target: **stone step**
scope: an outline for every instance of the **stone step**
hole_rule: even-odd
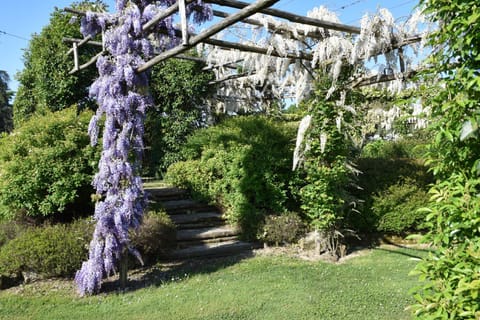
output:
[[[204,222],[192,223],[188,223],[176,225],[176,230],[194,229],[198,229],[211,228],[223,226],[225,225],[225,223],[221,221],[202,221]]]
[[[212,239],[225,237],[238,236],[239,232],[238,228],[226,225],[218,227],[211,227],[195,229],[189,229],[177,230],[176,234],[176,238],[177,242],[182,241],[191,241],[208,239]]]
[[[153,201],[164,201],[173,200],[184,199],[188,196],[188,192],[186,190],[177,188],[175,187],[153,188],[148,188],[148,187],[144,189],[148,192],[149,198]]]
[[[229,236],[214,238],[189,240],[177,241],[176,248],[179,249],[195,246],[201,246],[199,245],[218,243],[218,244],[226,242],[237,241],[239,240],[238,235],[233,235],[235,236]]]
[[[253,249],[252,244],[239,241],[227,241],[229,242],[217,243],[208,243],[200,245],[192,246],[187,248],[179,249],[172,251],[170,258],[177,259],[183,259],[197,257],[216,257],[227,256],[250,251]]]
[[[226,220],[223,219],[222,213],[213,211],[211,212],[200,212],[192,214],[180,214],[172,215],[171,218],[172,222],[173,222],[177,225],[191,224],[193,223],[217,221],[222,223]]]
[[[161,202],[162,207],[167,211],[167,213],[172,215],[179,214],[183,214],[203,212],[213,211],[217,209],[213,206],[193,200],[189,199],[181,199],[179,200],[170,200]]]

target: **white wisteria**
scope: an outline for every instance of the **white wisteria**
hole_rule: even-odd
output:
[[[257,14],[252,17],[261,24],[250,26],[250,32],[243,31],[239,43],[250,47],[266,49],[263,53],[240,50],[232,50],[210,45],[205,45],[198,49],[207,54],[207,62],[212,65],[225,65],[233,61],[235,68],[227,67],[220,67],[215,70],[217,79],[223,79],[219,84],[219,92],[236,95],[234,101],[221,101],[219,105],[221,110],[254,109],[266,100],[292,98],[297,102],[307,97],[311,91],[316,68],[327,71],[332,81],[332,86],[327,96],[337,90],[336,82],[344,65],[352,65],[358,72],[352,79],[372,76],[388,76],[390,80],[378,85],[393,92],[397,92],[405,88],[405,79],[416,67],[413,63],[421,53],[425,33],[418,30],[424,21],[420,11],[415,11],[408,20],[398,24],[388,9],[380,9],[374,14],[365,15],[361,21],[360,34],[350,34],[345,32],[325,29],[304,24],[287,22],[262,14]],[[341,23],[336,14],[321,6],[310,11],[306,16],[316,19],[336,23]],[[231,77],[238,72],[243,76]]]

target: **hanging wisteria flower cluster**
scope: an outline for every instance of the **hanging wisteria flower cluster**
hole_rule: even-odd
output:
[[[90,244],[89,259],[83,263],[81,268],[76,274],[75,280],[81,295],[98,293],[102,279],[113,272],[122,254],[128,251],[140,258],[138,252],[130,246],[129,229],[138,227],[141,222],[146,200],[140,175],[143,150],[144,119],[146,110],[151,104],[151,99],[148,93],[148,74],[135,72],[137,68],[154,54],[154,47],[150,41],[152,32],[156,42],[156,49],[164,50],[176,45],[178,41],[175,37],[175,28],[171,17],[165,18],[149,31],[143,30],[142,26],[165,8],[174,4],[176,0],[151,1],[145,0],[116,0],[116,14],[88,12],[82,20],[81,29],[84,36],[97,34],[103,32],[105,54],[98,59],[97,64],[99,76],[90,88],[90,96],[96,99],[99,108],[90,123],[89,130],[92,145],[98,142],[100,121],[104,121],[102,141],[103,149],[97,172],[93,182],[99,200],[96,204],[94,217],[96,224],[92,242]],[[198,0],[188,6],[188,14],[193,13],[193,20],[199,23],[211,18],[212,14],[210,6]]]
[[[256,89],[269,87],[268,93],[274,95],[277,99],[292,98],[299,101],[309,96],[312,89],[313,70],[324,67],[333,82],[328,96],[338,89],[335,85],[344,65],[359,65],[359,71],[365,74],[365,69],[372,69],[372,62],[365,68],[365,62],[371,59],[376,62],[377,57],[383,55],[385,62],[376,66],[382,74],[386,68],[398,71],[399,56],[398,50],[392,50],[392,43],[400,43],[405,39],[426,33],[418,28],[423,22],[421,11],[415,11],[405,23],[397,24],[389,11],[381,8],[374,14],[366,15],[361,19],[360,35],[350,35],[340,31],[329,30],[297,23],[288,23],[265,15],[257,14],[252,17],[262,23],[262,28],[256,25],[252,27],[250,39],[240,38],[242,44],[267,48],[269,53],[275,52],[277,55],[267,55],[236,50],[227,50],[217,47],[203,47],[199,49],[208,52],[207,61],[213,65],[228,65],[228,62],[236,62],[240,69],[249,72],[248,76],[222,82],[220,90],[222,95],[234,94],[238,99],[229,99],[237,103],[233,107],[247,109],[260,99],[264,92]],[[336,23],[340,23],[338,16],[321,5],[306,14],[309,18]],[[235,71],[231,68],[215,68],[218,79],[227,78]],[[399,79],[390,83],[386,89],[392,92],[397,92],[403,79],[402,75],[398,72]],[[406,72],[413,70],[411,62],[405,54]],[[409,48],[415,47],[412,54],[419,54],[416,44],[410,44]],[[303,61],[290,57],[302,55],[306,57]],[[221,106],[223,110],[233,110],[228,106]]]

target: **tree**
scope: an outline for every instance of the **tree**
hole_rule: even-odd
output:
[[[480,319],[480,313],[480,196],[480,155],[478,126],[480,122],[480,84],[479,80],[480,60],[480,8],[475,0],[421,0],[422,4],[431,21],[438,23],[438,29],[430,35],[429,43],[436,49],[428,61],[431,68],[423,77],[439,79],[436,95],[426,102],[431,105],[434,138],[429,148],[428,161],[437,180],[437,184],[431,189],[432,201],[426,209],[431,230],[424,240],[434,245],[434,250],[428,258],[418,266],[416,270],[425,284],[415,295],[418,303],[414,307],[418,317],[424,319]]]
[[[150,89],[155,107],[147,111],[145,141],[149,148],[146,154],[146,165],[150,175],[158,175],[165,171],[169,165],[181,159],[179,153],[180,147],[188,135],[205,124],[205,119],[208,113],[205,107],[205,98],[211,94],[212,87],[208,83],[214,79],[213,72],[202,70],[205,64],[199,62],[174,59],[170,59],[155,66],[152,70],[150,81]]]
[[[60,9],[56,8],[52,14],[48,25],[44,27],[40,33],[33,35],[28,47],[24,53],[24,69],[16,75],[20,85],[13,105],[15,124],[23,121],[31,116],[34,112],[55,111],[62,110],[75,104],[82,108],[91,105],[88,95],[88,88],[96,75],[95,69],[91,68],[85,72],[73,74],[68,74],[72,67],[72,57],[66,54],[71,46],[63,41],[64,37],[80,38],[79,22],[72,22],[72,15]],[[72,5],[80,9],[87,9],[98,10],[105,7],[100,0],[94,2],[84,1]],[[81,50],[79,57],[81,63],[86,62],[95,52],[93,48],[87,46]]]
[[[10,98],[12,97],[12,93],[8,87],[8,83],[10,79],[8,75],[4,70],[0,70],[0,133],[5,132],[9,132],[13,129],[12,116],[12,107],[10,104]]]

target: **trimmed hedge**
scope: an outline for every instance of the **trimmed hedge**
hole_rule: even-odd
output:
[[[18,275],[24,272],[31,272],[45,277],[72,276],[77,269],[80,268],[82,261],[86,260],[88,253],[88,243],[90,242],[94,226],[92,222],[88,220],[79,220],[69,225],[61,224],[43,227],[32,228],[6,243],[0,250],[0,275],[10,276],[11,275]]]

